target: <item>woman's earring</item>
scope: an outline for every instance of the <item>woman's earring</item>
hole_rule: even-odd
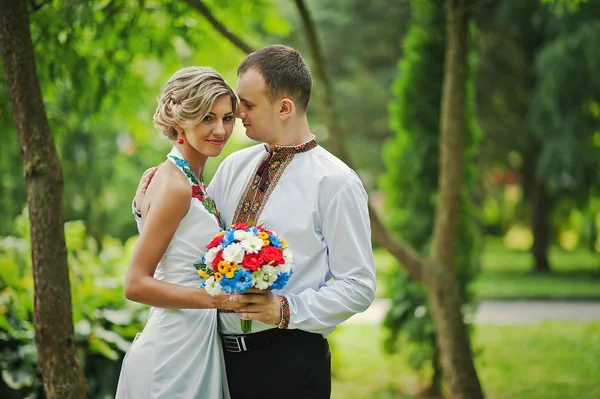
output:
[[[182,138],[179,138],[177,141],[178,144],[181,145],[185,142],[184,141]]]

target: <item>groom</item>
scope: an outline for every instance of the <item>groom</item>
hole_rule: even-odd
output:
[[[282,45],[271,45],[252,53],[239,65],[237,93],[240,101],[238,114],[249,138],[264,143],[234,153],[223,161],[208,188],[209,195],[214,199],[226,223],[256,221],[285,238],[294,255],[293,274],[284,290],[253,291],[249,304],[237,313],[219,313],[219,328],[223,339],[228,381],[232,398],[329,398],[331,391],[331,356],[326,338],[342,322],[354,314],[366,310],[374,299],[375,275],[366,192],[356,173],[317,143],[315,136],[310,133],[306,112],[311,93],[312,77],[306,62],[296,50]],[[240,317],[254,319],[252,334],[243,335],[240,327]],[[136,198],[142,198],[144,185],[140,184]]]

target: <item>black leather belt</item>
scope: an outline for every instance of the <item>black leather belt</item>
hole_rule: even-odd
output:
[[[241,335],[222,335],[222,339],[225,351],[236,353],[256,350],[271,346],[276,344],[301,340],[312,339],[324,339],[321,335],[295,329],[291,330],[275,328],[256,333]]]

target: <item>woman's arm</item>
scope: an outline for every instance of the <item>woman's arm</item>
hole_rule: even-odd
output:
[[[211,296],[204,289],[184,286],[158,280],[153,277],[157,266],[165,252],[177,229],[181,220],[188,211],[191,200],[191,187],[187,184],[180,184],[176,181],[168,181],[153,196],[151,205],[144,216],[144,222],[140,236],[137,242],[127,271],[125,283],[125,295],[127,299],[156,307],[176,309],[197,308],[214,308],[235,310],[243,305],[239,295],[225,295]]]

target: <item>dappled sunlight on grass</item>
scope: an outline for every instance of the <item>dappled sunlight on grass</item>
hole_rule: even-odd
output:
[[[333,343],[332,354],[332,370],[333,374],[332,389],[332,399],[377,398],[404,398],[403,393],[417,391],[418,387],[426,383],[427,374],[418,375],[409,368],[407,359],[400,354],[389,355],[383,350],[383,343],[385,331],[381,327],[374,325],[343,325],[334,332],[329,340]]]
[[[474,335],[475,350],[482,349],[477,359],[478,372],[489,397],[497,399],[539,399],[564,398],[590,399],[600,397],[600,386],[597,382],[597,374],[600,369],[600,323],[576,323],[558,322],[524,326],[477,326]]]
[[[507,249],[499,239],[489,238],[485,240],[485,245],[481,260],[482,271],[487,272],[529,272],[533,270],[533,258],[530,252],[526,250],[515,250]],[[596,253],[592,253],[589,249],[580,248],[570,251],[565,250],[559,247],[554,246],[550,248],[549,259],[552,270],[558,272],[587,271],[595,271],[600,272],[600,254]]]
[[[594,399],[600,397],[600,386],[597,382],[597,373],[600,368],[600,322],[588,323],[555,322],[524,326],[505,326],[483,325],[475,327],[473,338],[473,349],[477,353],[476,362],[478,372],[488,399]],[[427,372],[418,375],[408,367],[405,353],[389,355],[384,352],[382,342],[385,333],[382,327],[375,325],[344,325],[332,335],[334,360],[332,394],[333,399],[407,399],[427,383]],[[405,341],[400,347],[407,347]]]

